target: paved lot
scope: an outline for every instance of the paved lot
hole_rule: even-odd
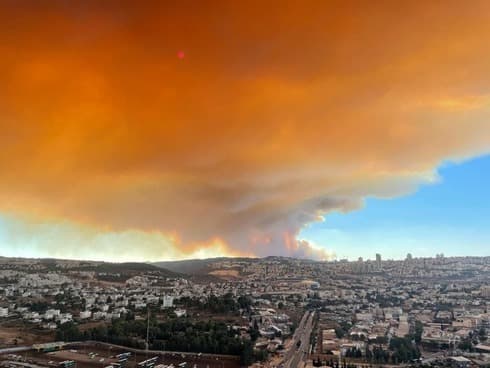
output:
[[[103,368],[118,361],[114,356],[125,351],[118,348],[85,346],[75,349],[69,349],[47,353],[35,352],[31,351],[22,353],[22,357],[26,362],[47,367],[57,367],[60,362],[67,360],[73,360],[77,363],[75,368]],[[156,356],[158,357],[157,364],[173,364],[176,366],[180,363],[187,362],[187,368],[240,368],[238,357],[232,358],[215,357],[207,355],[199,356],[191,354],[181,353],[173,353],[157,354],[150,352],[148,355],[139,353],[132,355],[126,364],[126,368],[137,368],[137,363]],[[98,354],[91,358],[88,353],[93,353]]]

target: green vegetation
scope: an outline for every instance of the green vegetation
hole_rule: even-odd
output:
[[[237,299],[230,293],[220,296],[216,296],[212,295],[205,299],[185,297],[180,299],[178,303],[185,308],[196,308],[200,310],[221,314],[226,313],[236,312],[240,309],[249,311],[252,305],[252,301],[251,298],[245,296],[241,296]]]
[[[354,358],[361,358],[362,356],[362,351],[358,348],[351,348],[347,350],[345,354],[345,357]]]
[[[396,306],[398,306],[402,304],[402,299],[396,296],[389,296],[381,294],[368,294],[366,299],[370,302],[374,303],[378,303],[381,308],[391,307]]]
[[[392,337],[389,344],[389,350],[385,350],[380,346],[375,346],[372,350],[367,348],[366,355],[366,360],[371,363],[384,364],[395,364],[412,362],[420,357],[420,351],[410,336],[407,336],[402,338],[398,337]],[[359,355],[354,349],[352,357],[356,357]]]
[[[396,364],[404,362],[409,362],[414,360],[420,358],[420,351],[414,343],[411,337],[407,336],[402,338],[398,337],[393,337],[390,341],[389,348],[392,352],[392,363]]]
[[[335,331],[337,338],[343,338],[348,332],[352,327],[352,324],[346,321],[342,321],[336,328],[335,326]]]
[[[458,349],[469,352],[474,352],[474,347],[472,339],[469,337],[461,340],[458,345]]]
[[[374,347],[372,351],[371,350],[367,350],[366,355],[367,360],[370,362],[385,364],[388,363],[390,355],[389,352],[384,350],[380,347]]]
[[[415,330],[414,335],[413,337],[416,344],[420,344],[421,343],[422,335],[424,328],[423,323],[419,321],[416,321],[415,324]]]
[[[44,301],[39,301],[37,302],[33,302],[28,304],[22,305],[25,307],[29,307],[32,312],[44,313],[50,308],[50,304]]]
[[[163,350],[235,355],[240,356],[243,364],[250,364],[257,359],[263,359],[263,352],[254,352],[252,341],[240,337],[239,333],[222,322],[207,321],[199,322],[194,322],[186,318],[175,318],[162,323],[157,322],[154,318],[150,318],[150,324],[149,337],[150,349]],[[112,325],[97,327],[82,333],[74,323],[66,323],[60,326],[56,333],[56,338],[65,341],[94,340],[112,343],[135,348],[144,348],[144,342],[143,338],[146,334],[147,322],[143,320],[131,320],[119,319],[113,321]]]
[[[481,341],[486,341],[487,339],[487,335],[485,327],[482,326],[478,331],[478,336],[480,340]]]

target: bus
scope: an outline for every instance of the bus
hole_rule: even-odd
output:
[[[124,353],[123,353],[116,355],[116,358],[119,359],[125,359],[129,358],[132,354],[131,352],[126,352]]]
[[[154,357],[149,359],[148,359],[139,363],[138,364],[138,368],[150,368],[154,367],[158,359],[158,357]]]
[[[58,367],[61,368],[71,368],[75,366],[75,361],[71,360],[67,360],[59,363]]]

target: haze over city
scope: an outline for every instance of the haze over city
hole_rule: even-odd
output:
[[[490,206],[487,189],[490,183],[490,47],[489,1],[407,2],[213,2],[94,1],[78,2],[0,1],[0,255],[15,257],[46,257],[116,261],[149,261],[230,256],[284,256],[322,260],[372,258],[376,252],[387,258],[404,259],[409,252],[416,256],[488,256]]]

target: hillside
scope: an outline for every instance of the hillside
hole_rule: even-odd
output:
[[[118,274],[120,279],[126,279],[137,275],[146,274],[151,274],[165,278],[186,277],[180,272],[176,272],[152,264],[139,262],[130,262],[116,263],[99,261],[81,260],[70,260],[50,258],[18,258],[0,257],[0,269],[20,269],[27,272],[37,272],[42,271],[46,272],[69,271],[86,271],[95,272],[97,276],[105,274]]]
[[[94,270],[98,272],[117,273],[132,274],[149,273],[156,273],[164,277],[181,277],[182,273],[172,271],[165,268],[159,267],[155,265],[146,263],[130,262],[124,263],[104,263],[96,266]]]
[[[190,275],[207,275],[215,269],[213,265],[223,262],[255,262],[259,260],[258,258],[244,258],[222,257],[218,257],[216,258],[200,259],[196,259],[173,261],[167,261],[152,263],[156,266],[161,267],[174,272],[179,272],[184,273]]]

